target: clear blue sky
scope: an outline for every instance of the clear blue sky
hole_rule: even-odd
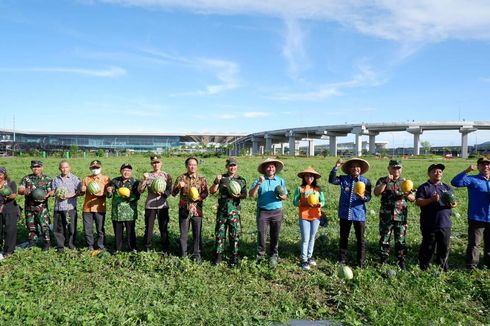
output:
[[[89,0],[0,0],[0,96],[1,128],[11,128],[14,114],[17,130],[36,131],[219,132],[250,132],[311,125],[418,120],[490,120],[490,1],[413,0],[409,1],[293,0],[235,0],[109,0],[105,1]],[[460,134],[456,132],[424,133],[420,138],[434,144],[460,144]],[[403,133],[381,135],[377,137],[399,146],[412,144],[412,135]],[[470,144],[490,140],[489,133],[479,132],[469,135]]]

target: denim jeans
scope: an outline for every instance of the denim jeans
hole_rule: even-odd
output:
[[[300,257],[301,261],[306,261],[311,258],[314,250],[314,246],[315,242],[316,234],[318,230],[320,222],[320,219],[311,220],[299,219],[299,224],[301,235],[300,250],[301,254]]]

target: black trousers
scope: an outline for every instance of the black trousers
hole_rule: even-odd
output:
[[[265,256],[266,252],[267,229],[270,228],[270,256],[278,256],[279,236],[282,222],[283,218],[283,213],[282,209],[271,210],[269,211],[259,209],[257,216],[258,240],[258,246],[257,251],[258,257]]]
[[[76,210],[70,210],[66,211],[54,211],[54,234],[58,249],[64,248],[65,244],[66,238],[68,238],[68,246],[71,250],[75,248],[77,227],[77,214]]]
[[[436,256],[436,261],[443,270],[446,271],[448,270],[448,262],[449,248],[451,232],[451,228],[439,228],[441,229],[422,230],[422,242],[419,249],[419,265],[422,270],[426,270],[429,266],[434,252]]]
[[[360,266],[364,266],[365,254],[365,240],[364,236],[365,232],[365,221],[356,221],[341,219],[339,220],[340,228],[339,251],[339,261],[344,264],[347,260],[348,246],[348,240],[350,232],[351,227],[353,224],[357,241],[357,261]]]
[[[179,217],[180,239],[180,256],[183,257],[187,256],[189,224],[192,228],[193,242],[193,252],[192,256],[195,258],[200,258],[202,249],[202,237],[201,233],[202,227],[202,217],[198,216],[188,216],[188,209],[179,208]]]
[[[129,251],[136,250],[136,240],[135,225],[135,221],[112,221],[114,230],[115,242],[115,251],[121,251],[123,246],[123,238],[124,228],[126,228],[126,232],[128,248]]]
[[[86,243],[89,248],[94,248],[93,225],[94,221],[96,225],[97,236],[96,243],[99,249],[105,249],[105,213],[93,212],[83,212],[83,221]]]
[[[478,265],[480,252],[480,244],[483,237],[484,247],[483,251],[484,255],[484,261],[487,268],[490,268],[490,223],[478,221],[470,220],[468,222],[468,244],[466,252],[466,264],[467,268],[472,269]]]
[[[147,250],[152,247],[152,242],[153,234],[155,219],[159,220],[158,221],[159,229],[161,239],[161,243],[163,252],[168,253],[169,251],[169,235],[168,231],[169,215],[169,208],[164,208],[160,209],[145,209],[145,224],[144,245]]]
[[[17,214],[2,213],[0,216],[0,247],[3,243],[3,254],[6,255],[12,254],[14,252],[16,244],[17,226],[16,227],[17,219]]]

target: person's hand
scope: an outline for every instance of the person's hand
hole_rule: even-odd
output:
[[[335,165],[337,168],[341,166],[344,162],[343,159],[339,158],[341,159],[338,159]]]
[[[388,183],[393,180],[394,176],[390,174],[386,177],[385,182],[386,183]]]
[[[258,180],[259,184],[262,184],[265,180],[264,176],[262,175],[260,176],[259,176]]]
[[[431,197],[432,201],[434,202],[438,202],[440,199],[440,195],[436,192],[434,192]]]
[[[25,186],[24,195],[27,196],[30,194],[32,190],[30,186],[26,187]]]
[[[450,203],[449,206],[451,208],[453,208],[457,207],[458,203],[457,205],[457,202],[453,202],[455,203]]]
[[[468,173],[476,170],[477,168],[477,166],[473,164],[472,164],[468,166],[465,171]]]
[[[219,184],[222,178],[222,175],[217,175],[214,181],[214,184],[217,185]]]
[[[144,181],[148,181],[150,176],[148,172],[145,172],[143,175]]]
[[[411,202],[415,201],[415,195],[411,192],[406,192],[408,193],[404,193],[405,198],[409,201]]]
[[[180,181],[178,184],[179,188],[184,188],[186,184],[184,181]]]

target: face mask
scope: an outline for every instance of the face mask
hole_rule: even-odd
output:
[[[99,168],[94,168],[96,169],[91,169],[92,176],[93,175],[99,175],[101,173],[101,169]]]

